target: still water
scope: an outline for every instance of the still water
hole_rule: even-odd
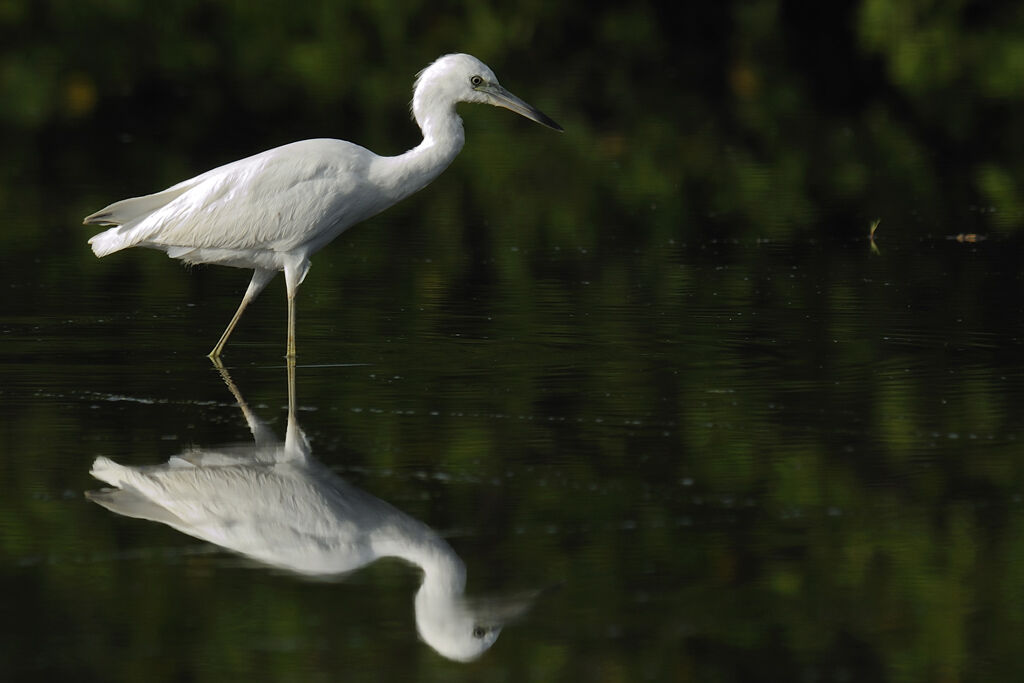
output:
[[[1021,285],[1015,258],[997,238],[963,241],[951,230],[869,241],[667,241],[655,250],[612,240],[598,248],[569,242],[526,248],[512,234],[487,248],[453,255],[431,244],[429,228],[394,249],[387,264],[364,262],[381,250],[372,235],[342,239],[319,256],[300,295],[293,409],[284,352],[285,306],[280,279],[251,307],[217,369],[205,357],[244,291],[247,274],[219,267],[186,271],[158,254],[134,251],[101,262],[67,258],[66,275],[32,283],[33,263],[12,264],[9,315],[2,322],[0,554],[5,679],[330,681],[337,680],[761,680],[822,681],[1014,680],[1024,673],[1024,462]],[[146,494],[94,493],[129,474],[99,457],[139,470],[153,484]],[[138,277],[158,284],[133,292]]]

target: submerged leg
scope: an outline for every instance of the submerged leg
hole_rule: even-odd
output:
[[[236,312],[214,348],[208,355],[211,359],[218,359],[230,335],[240,319],[243,312],[247,306],[267,285],[275,276],[277,271],[257,269],[254,273],[251,281]]]

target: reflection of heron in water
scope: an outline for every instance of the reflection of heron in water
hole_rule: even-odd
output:
[[[441,655],[464,662],[478,657],[492,645],[505,622],[524,613],[531,597],[468,601],[463,595],[466,574],[463,562],[436,532],[384,501],[345,482],[311,456],[310,446],[295,418],[294,363],[288,363],[289,403],[287,433],[283,443],[253,414],[222,367],[220,371],[243,411],[256,443],[252,445],[190,450],[171,457],[165,465],[137,467],[122,466],[103,456],[95,459],[90,474],[114,487],[86,493],[91,500],[119,514],[163,523],[180,531],[273,566],[306,575],[334,575],[356,570],[382,557],[397,557],[420,566],[425,576],[415,598],[416,625],[422,638]]]

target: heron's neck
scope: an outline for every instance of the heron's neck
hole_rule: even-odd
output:
[[[438,596],[443,595],[451,596],[461,594],[465,586],[465,566],[449,545],[434,531],[417,520],[402,515],[388,521],[375,536],[373,540],[374,549],[378,556],[398,557],[419,567],[424,573],[421,592]]]
[[[392,188],[397,199],[401,199],[421,189],[431,182],[448,167],[464,146],[464,132],[461,119],[455,112],[453,105],[416,112],[416,119],[423,133],[423,139],[420,144],[401,155],[381,159],[382,175]]]

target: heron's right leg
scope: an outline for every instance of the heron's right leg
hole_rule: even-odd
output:
[[[310,264],[308,260],[303,257],[294,261],[287,262],[284,269],[288,309],[288,326],[286,352],[286,358],[294,359],[296,355],[295,330],[295,299],[298,288],[308,272]]]
[[[263,290],[276,274],[275,270],[256,269],[239,306],[224,332],[213,349],[208,355],[212,359],[218,359],[230,335],[234,329],[247,305]]]

